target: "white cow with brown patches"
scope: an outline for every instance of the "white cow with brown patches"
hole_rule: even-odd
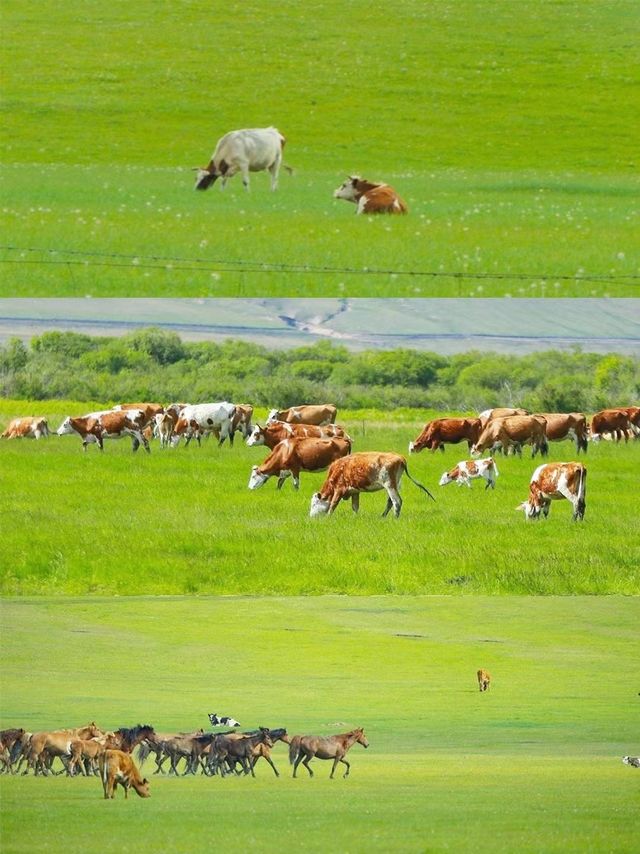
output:
[[[494,459],[490,457],[485,459],[461,461],[451,470],[442,474],[439,483],[440,486],[444,486],[455,481],[459,486],[466,486],[471,489],[471,479],[482,478],[486,481],[485,490],[489,488],[495,489],[496,478],[499,474]]]
[[[88,444],[96,442],[102,452],[104,439],[119,439],[126,435],[132,436],[132,451],[136,451],[141,443],[148,453],[150,453],[149,443],[143,431],[146,425],[145,414],[139,410],[115,411],[112,410],[75,418],[67,417],[57,430],[57,435],[78,434],[82,439],[82,447],[85,452]]]
[[[357,176],[350,176],[339,188],[334,191],[334,198],[346,200],[356,204],[356,214],[375,214],[379,213],[396,214],[406,214],[408,210],[407,205],[394,189],[387,184],[370,182]]]
[[[269,171],[271,178],[271,190],[277,189],[279,168],[282,164],[282,154],[286,139],[275,127],[237,130],[227,133],[219,140],[207,166],[202,168],[197,168],[196,190],[207,190],[219,177],[223,189],[228,179],[237,173],[241,172],[244,188],[249,191],[249,172]],[[286,171],[292,172],[290,167],[285,166]]]
[[[335,461],[330,467],[325,482],[320,491],[314,494],[311,499],[310,514],[312,518],[327,514],[332,514],[342,500],[351,499],[353,512],[358,512],[360,492],[374,492],[385,489],[388,497],[386,507],[382,515],[386,516],[393,507],[395,517],[400,515],[402,504],[399,488],[402,475],[406,473],[410,480],[434,500],[428,489],[412,478],[408,471],[406,459],[397,453],[373,452],[360,452]]]
[[[48,423],[46,417],[19,417],[11,420],[6,430],[2,433],[2,437],[11,439],[18,438],[34,438],[38,440],[42,437],[47,437],[49,433]]]
[[[538,519],[541,514],[546,518],[549,513],[551,501],[565,499],[570,501],[573,507],[573,520],[583,520],[586,507],[586,481],[587,471],[585,465],[577,462],[543,464],[534,471],[530,483],[529,496],[528,500],[517,507],[518,510],[523,510],[527,518]]]

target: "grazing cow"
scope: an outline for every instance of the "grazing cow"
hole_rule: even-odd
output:
[[[620,407],[614,408],[629,415],[630,428],[636,437],[640,436],[640,407],[631,406],[629,407]]]
[[[210,722],[211,726],[216,726],[239,727],[242,725],[237,721],[231,717],[227,716],[220,717],[215,713],[209,713],[208,715]]]
[[[230,402],[219,402],[190,405],[184,406],[174,429],[171,445],[175,446],[179,443],[181,436],[185,436],[187,446],[192,438],[196,438],[199,444],[202,436],[211,433],[217,436],[219,447],[223,444],[225,440],[231,436],[233,420],[235,416],[236,406]]]
[[[405,472],[408,478],[435,501],[433,495],[421,484],[412,478],[408,471],[406,459],[399,454],[380,452],[360,452],[336,461],[332,464],[321,490],[312,496],[310,510],[310,518],[333,513],[340,501],[351,498],[353,511],[358,513],[360,492],[374,492],[384,489],[388,496],[386,507],[382,515],[386,516],[392,507],[397,518],[400,514],[402,499],[399,492],[401,477]]]
[[[330,439],[294,438],[284,440],[277,445],[261,465],[252,467],[248,488],[254,490],[260,487],[272,476],[278,475],[277,489],[281,489],[286,478],[291,474],[295,490],[299,488],[299,476],[301,471],[317,472],[325,470],[334,461],[351,453],[351,442],[343,438]]]
[[[335,423],[337,412],[337,407],[332,404],[326,404],[322,405],[303,405],[291,407],[283,410],[271,409],[266,423],[268,425],[275,421],[283,421],[289,423],[300,423],[321,426]]]
[[[466,439],[469,450],[479,438],[482,426],[479,418],[441,418],[427,423],[417,439],[409,444],[409,453],[417,453],[426,448],[433,451],[439,449],[444,452],[444,444],[456,444]]]
[[[163,413],[157,414],[154,419],[155,425],[155,431],[160,441],[161,448],[169,447],[170,446],[177,418],[175,421],[172,413],[164,412]]]
[[[77,418],[67,417],[56,432],[58,436],[77,433],[82,439],[83,452],[89,443],[96,442],[102,452],[104,438],[119,439],[126,435],[132,436],[132,451],[136,451],[141,443],[148,453],[150,453],[149,443],[143,432],[146,425],[144,414],[138,410],[128,411],[109,411],[102,413],[97,413]]]
[[[583,520],[586,507],[586,480],[587,472],[586,467],[581,463],[575,462],[542,464],[534,472],[530,481],[529,498],[515,509],[524,511],[527,518],[538,519],[541,514],[546,518],[549,513],[551,500],[568,499],[573,507],[573,520]]]
[[[48,437],[49,433],[48,422],[45,417],[21,417],[12,419],[7,428],[2,434],[2,438],[34,438],[38,440],[42,437]]]
[[[459,462],[454,468],[449,471],[442,474],[439,483],[440,486],[444,486],[452,482],[456,482],[460,486],[464,485],[471,489],[471,480],[480,477],[486,480],[485,490],[489,488],[494,489],[496,479],[499,473],[492,457],[486,459],[463,461]]]
[[[217,179],[221,177],[221,187],[225,187],[227,180],[240,171],[244,188],[249,191],[249,173],[267,170],[271,177],[271,189],[276,190],[278,182],[278,174],[282,161],[282,154],[286,139],[274,126],[268,128],[236,130],[225,134],[218,142],[207,167],[197,168],[196,190],[207,190]],[[291,168],[285,165],[284,168],[291,173]]]
[[[526,409],[518,408],[510,408],[503,407],[499,408],[496,408],[484,410],[478,416],[482,422],[483,428],[490,421],[499,418],[520,415],[529,415],[530,413]]]
[[[132,787],[141,798],[150,798],[149,781],[142,777],[130,754],[116,749],[108,749],[99,756],[99,768],[105,799],[113,799],[118,783],[124,790],[126,800],[128,796],[128,789]]]
[[[542,456],[546,456],[548,452],[548,445],[545,434],[546,422],[542,416],[535,416],[508,416],[489,421],[475,444],[471,449],[472,456],[478,456],[487,450],[493,451],[499,448],[506,454],[511,446],[521,456],[523,444],[531,444],[533,458],[539,450]]]
[[[583,413],[540,413],[541,417],[545,419],[546,423],[545,433],[548,441],[562,441],[568,439],[575,441],[577,454],[581,451],[587,452],[588,446],[588,429],[586,417]]]
[[[282,421],[272,421],[265,426],[255,425],[246,443],[250,446],[264,445],[272,450],[280,442],[288,438],[345,438],[351,440],[342,427],[332,424],[321,426],[306,424],[294,424]]]
[[[623,764],[625,764],[636,768],[640,768],[640,757],[623,756],[622,760]]]
[[[629,417],[626,410],[618,409],[606,409],[592,415],[590,430],[590,439],[595,442],[602,440],[604,434],[611,434],[615,441],[619,442],[622,436],[627,443],[631,429],[631,425]]]
[[[356,214],[374,214],[378,213],[397,214],[406,214],[408,210],[407,205],[392,187],[384,183],[375,183],[362,179],[357,176],[350,176],[339,188],[334,191],[334,198],[347,200],[356,204]]]
[[[233,447],[235,433],[239,431],[245,440],[251,433],[253,428],[252,424],[253,406],[246,404],[235,404],[235,414],[232,420],[231,431],[229,438]]]
[[[488,690],[490,686],[491,679],[490,675],[488,671],[484,669],[479,669],[477,672],[477,679],[479,687],[479,692],[484,692]]]

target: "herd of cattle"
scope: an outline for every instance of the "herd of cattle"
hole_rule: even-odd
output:
[[[125,403],[80,417],[67,417],[55,433],[79,435],[84,451],[90,443],[96,443],[102,451],[104,439],[130,435],[134,452],[141,445],[150,453],[149,439],[157,437],[162,448],[176,447],[184,437],[186,443],[214,434],[220,445],[240,432],[248,446],[266,446],[270,452],[262,464],[252,466],[248,487],[253,491],[275,476],[279,490],[289,476],[298,489],[300,473],[329,470],[324,484],[311,500],[310,517],[333,513],[340,501],[351,499],[353,511],[358,511],[360,493],[383,490],[388,494],[384,517],[392,509],[398,517],[402,504],[399,489],[403,474],[433,499],[428,489],[410,476],[405,457],[394,452],[352,452],[352,438],[336,423],[337,407],[331,404],[308,404],[271,411],[264,426],[252,424],[253,406],[223,402],[197,404],[173,403],[165,407],[156,403]],[[587,451],[589,441],[630,439],[640,437],[640,406],[605,409],[593,415],[589,422],[583,413],[552,413],[532,414],[523,409],[497,408],[481,412],[478,417],[436,419],[427,423],[417,439],[409,444],[409,452],[444,450],[445,444],[467,443],[472,459],[464,460],[441,476],[440,486],[453,482],[470,487],[472,478],[484,478],[487,488],[494,488],[499,471],[493,457],[478,459],[484,452],[522,455],[523,445],[531,445],[531,456],[546,456],[550,441],[573,440],[578,454]],[[566,498],[572,503],[574,520],[585,517],[586,466],[578,462],[540,464],[531,477],[528,499],[520,507],[530,519],[548,515],[551,500]],[[14,418],[3,434],[3,438],[47,437],[50,431],[45,417]]]
[[[279,774],[271,756],[271,750],[279,740],[289,745],[289,758],[295,779],[300,762],[313,777],[309,762],[314,757],[333,760],[331,779],[339,762],[346,766],[345,778],[349,775],[350,764],[345,757],[350,748],[357,743],[369,747],[363,728],[357,728],[345,733],[326,736],[299,735],[289,736],[285,728],[272,729],[265,727],[242,733],[233,730],[220,733],[199,731],[176,733],[159,733],[149,724],[104,731],[93,722],[83,727],[30,733],[19,727],[0,731],[0,773],[16,773],[40,775],[101,776],[105,798],[113,798],[118,784],[125,790],[125,799],[131,787],[142,797],[149,797],[149,781],[142,776],[131,755],[137,746],[140,766],[153,754],[156,767],[153,774],[166,774],[165,763],[169,763],[168,775],[200,774],[224,777],[230,774],[250,774],[255,777],[255,765],[263,757],[278,778]],[[53,768],[56,758],[63,764],[59,771]]]
[[[248,190],[250,183],[249,176],[250,172],[269,171],[271,180],[271,189],[276,190],[278,183],[278,176],[281,165],[291,173],[292,168],[283,164],[283,149],[287,139],[275,127],[235,130],[224,135],[218,142],[207,166],[193,168],[197,173],[195,189],[205,191],[219,179],[223,188],[232,176],[241,172],[244,187]],[[371,182],[356,176],[350,176],[334,193],[334,197],[356,203],[356,214],[407,214],[407,206],[394,189],[387,184]]]

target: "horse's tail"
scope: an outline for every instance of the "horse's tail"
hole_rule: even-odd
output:
[[[139,745],[138,750],[138,759],[141,767],[148,757],[151,751],[151,749],[147,741],[143,740]]]
[[[405,460],[404,467],[404,471],[409,479],[417,486],[428,495],[431,499],[435,501],[435,499],[428,489],[412,477],[409,472],[406,461]]]
[[[289,758],[290,764],[294,764],[299,755],[300,749],[301,736],[292,736],[289,747]]]

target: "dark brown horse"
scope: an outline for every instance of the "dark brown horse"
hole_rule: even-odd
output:
[[[134,748],[144,740],[155,741],[155,732],[153,726],[147,724],[145,725],[139,724],[130,728],[122,727],[114,731],[113,736],[110,737],[106,745],[106,749],[116,749],[128,753],[132,753]]]
[[[357,742],[367,749],[369,744],[361,727],[347,733],[323,737],[319,736],[293,736],[290,741],[289,756],[290,763],[294,766],[292,775],[295,779],[298,766],[302,761],[312,778],[314,774],[309,766],[310,760],[315,757],[322,759],[334,759],[330,777],[333,778],[336,767],[339,761],[348,767],[344,775],[345,779],[349,774],[350,764],[344,757],[351,747]]]

